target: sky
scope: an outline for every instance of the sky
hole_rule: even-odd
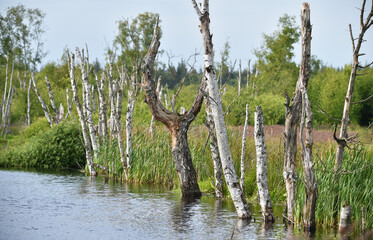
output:
[[[86,42],[89,49],[90,59],[98,59],[102,64],[105,60],[104,53],[106,47],[110,45],[117,33],[117,21],[126,18],[131,19],[146,11],[160,14],[161,24],[163,33],[160,49],[168,52],[174,56],[174,61],[178,62],[181,58],[186,59],[196,51],[202,52],[202,38],[198,27],[199,21],[190,0],[0,0],[0,13],[4,15],[8,7],[22,4],[29,8],[38,8],[46,13],[45,22],[45,48],[48,52],[42,64],[53,61],[58,62],[67,46],[71,51],[78,47],[83,48]],[[220,59],[220,53],[227,39],[231,44],[230,60],[239,59],[244,63],[251,59],[255,61],[253,50],[260,47],[263,41],[263,33],[270,34],[277,30],[278,19],[286,13],[295,17],[298,25],[300,21],[300,8],[303,1],[295,0],[211,0],[210,5],[211,30],[213,37],[216,62]],[[352,45],[347,25],[352,24],[353,33],[357,37],[359,30],[359,17],[362,0],[310,0],[312,32],[312,41],[311,52],[324,62],[327,66],[341,67],[352,62]],[[364,43],[360,52],[364,52],[368,55],[359,59],[364,63],[373,61],[373,26],[366,34]],[[300,45],[296,43],[294,61],[299,64],[300,58]],[[202,65],[202,54],[198,59],[199,69]],[[371,8],[371,1],[368,0],[367,9]],[[168,61],[165,53],[161,60]]]

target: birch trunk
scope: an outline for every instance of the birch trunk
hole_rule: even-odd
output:
[[[238,66],[239,64],[238,73],[238,80],[237,78],[238,84],[238,95],[240,95],[241,91],[241,59],[239,59],[239,63]]]
[[[122,104],[123,88],[124,80],[122,76],[118,84],[118,86],[116,100],[116,109],[114,118],[115,120],[115,126],[116,136],[118,141],[118,145],[120,152],[121,161],[124,171],[126,182],[128,179],[128,167],[129,167],[126,160],[126,156],[123,144],[122,136],[121,131],[121,113],[122,107],[121,102]]]
[[[92,108],[92,112],[95,112],[96,110],[96,100],[95,89],[93,85],[91,87],[91,92],[92,106],[93,104]]]
[[[218,146],[223,168],[225,179],[239,218],[251,218],[251,214],[249,206],[247,204],[236,173],[234,167],[229,146],[227,133],[224,118],[217,82],[213,56],[214,54],[212,40],[212,36],[210,33],[210,29],[209,22],[210,24],[209,11],[209,0],[203,0],[201,8],[201,11],[195,0],[191,0],[193,5],[199,18],[201,25],[201,30],[204,48],[204,78],[206,79],[209,91],[209,96],[212,100],[211,104],[212,114],[214,120],[218,142]]]
[[[155,119],[163,123],[168,128],[171,133],[172,145],[172,153],[175,164],[175,167],[179,177],[180,182],[180,186],[183,196],[200,196],[201,194],[197,181],[197,176],[193,164],[187,139],[187,133],[190,125],[200,111],[203,101],[203,96],[201,91],[199,91],[191,108],[183,115],[181,115],[176,112],[170,112],[161,103],[156,93],[156,89],[153,74],[153,69],[154,61],[158,52],[159,45],[158,20],[157,22],[152,41],[147,54],[146,55],[143,60],[142,68],[143,78],[142,87],[145,93],[145,101],[148,105],[151,112]],[[200,87],[204,89],[204,83],[203,81]]]
[[[89,171],[91,176],[96,176],[97,174],[93,164],[92,154],[92,150],[91,146],[90,139],[86,123],[85,116],[83,112],[83,108],[80,102],[77,89],[74,72],[75,58],[75,57],[73,53],[71,53],[71,57],[69,52],[67,52],[68,56],[69,72],[72,88],[74,98],[77,109],[80,122],[82,130],[84,142],[84,146],[86,154],[87,163]]]
[[[255,126],[254,133],[257,159],[256,164],[256,174],[258,189],[259,200],[262,214],[262,220],[265,222],[275,222],[273,211],[270,194],[268,186],[267,169],[267,152],[264,133],[264,125],[262,108],[257,105],[255,113]]]
[[[248,62],[247,77],[247,81],[246,88],[247,86],[247,91],[249,91],[249,87],[251,74],[251,61],[249,58]]]
[[[108,78],[109,92],[110,110],[110,116],[109,123],[111,139],[116,133],[115,124],[116,108],[115,104],[116,102],[116,98],[117,88],[116,83],[113,78],[113,72],[111,60],[109,60]]]
[[[107,135],[107,106],[104,93],[104,90],[106,78],[104,73],[103,72],[100,80],[99,82],[98,78],[96,74],[96,81],[98,89],[99,110],[99,129],[101,129],[102,133],[102,135],[99,135],[104,139],[106,139]]]
[[[158,79],[156,91],[160,102],[163,100],[161,100],[162,98],[162,92],[163,88],[161,88],[161,75]],[[154,127],[155,123],[155,119],[153,115],[152,114],[151,121],[149,129],[149,133],[152,137],[153,135]]]
[[[27,126],[30,126],[31,122],[30,110],[31,108],[30,94],[31,88],[32,82],[31,84],[31,80],[30,78],[29,82],[27,94]]]
[[[348,205],[345,203],[341,210],[339,226],[339,232],[344,233],[348,230],[350,225],[351,225],[352,209],[353,208],[349,205]]]
[[[16,88],[12,87],[10,93],[9,100],[7,104],[5,116],[6,116],[4,128],[3,127],[2,134],[3,136],[4,134],[4,139],[8,138],[7,137],[8,131],[9,133],[9,129],[11,118],[11,107],[13,96],[15,89]],[[8,122],[7,124],[6,122],[7,120]]]
[[[5,83],[4,91],[2,100],[0,108],[0,121],[1,121],[5,114],[4,112],[5,112],[4,106],[5,104],[7,93],[6,95],[7,90],[8,76],[8,69],[9,61],[9,57],[7,56],[6,72]]]
[[[73,98],[70,103],[69,89],[67,87],[66,89],[67,105],[68,112],[67,113],[65,117],[66,118],[70,115],[71,115],[72,106],[72,102]]]
[[[36,83],[34,79],[34,73],[32,73],[31,77],[35,92],[42,107],[44,113],[46,117],[48,122],[52,127],[53,123],[51,119],[48,111],[46,106],[41,97],[38,91]]]
[[[241,188],[244,193],[245,189],[245,156],[246,144],[247,130],[248,126],[249,110],[249,106],[250,105],[246,104],[246,115],[245,120],[243,133],[242,140],[241,154],[240,165],[241,174],[240,181]]]
[[[214,167],[215,189],[215,194],[217,198],[223,198],[223,183],[224,185],[223,176],[222,165],[220,157],[215,131],[215,126],[212,115],[211,110],[210,103],[210,99],[207,97],[205,97],[205,104],[206,118],[206,122],[205,124],[208,129],[210,138],[210,148]]]
[[[135,78],[136,77],[132,76],[131,81],[128,92],[128,100],[126,116],[126,160],[128,168],[130,168],[132,163],[132,127],[134,111],[136,99],[136,87]]]
[[[340,131],[338,140],[336,139],[338,145],[336,153],[334,171],[340,171],[342,166],[343,157],[344,149],[347,144],[348,140],[348,135],[347,128],[350,120],[349,118],[350,108],[354,90],[355,78],[359,75],[357,72],[359,68],[365,68],[372,64],[370,64],[365,67],[362,67],[359,62],[359,57],[365,55],[360,53],[360,49],[363,41],[364,41],[364,36],[366,32],[370,27],[373,23],[372,16],[373,18],[373,7],[371,8],[367,18],[366,18],[364,22],[364,16],[365,6],[366,0],[364,0],[362,6],[360,16],[360,32],[358,37],[356,40],[353,36],[351,24],[349,26],[350,34],[352,43],[353,51],[353,62],[347,92],[346,94]],[[357,41],[355,47],[355,40]]]
[[[309,79],[311,64],[310,65],[311,57],[311,37],[312,27],[310,21],[310,8],[308,3],[303,3],[301,9],[301,25],[302,47],[302,53],[300,69],[300,78],[302,78],[301,84],[302,102],[302,114],[300,126],[300,138],[302,146],[302,153],[304,175],[305,193],[305,199],[303,215],[304,230],[314,232],[316,229],[315,215],[316,207],[316,203],[318,191],[318,187],[314,172],[312,160],[313,130],[313,114],[311,110],[311,106],[306,87],[303,83],[307,83]],[[306,128],[306,139],[304,140],[303,131],[305,126]]]
[[[9,105],[10,97],[12,89],[13,76],[14,70],[14,61],[13,59],[12,67],[11,78],[10,76],[9,87],[8,94],[6,95],[5,110],[3,116],[2,123],[4,129],[6,125],[6,123],[7,117]],[[3,90],[6,91],[6,90],[7,89]],[[3,93],[6,94],[6,92]]]
[[[45,78],[47,87],[50,100],[51,104],[52,107],[55,113],[56,119],[56,123],[58,123],[58,120],[57,119],[59,115],[59,112],[55,104],[54,99],[52,92],[51,86],[49,81],[46,75]]]
[[[84,50],[82,50],[82,55],[80,52],[79,48],[76,48],[76,53],[78,58],[80,62],[80,67],[82,76],[83,92],[82,98],[83,100],[83,109],[86,110],[82,112],[85,113],[84,118],[87,123],[89,131],[93,153],[95,158],[97,158],[97,154],[98,148],[95,129],[94,126],[91,105],[90,92],[89,77],[89,73],[90,71],[89,66],[88,53],[88,49],[86,46],[86,57],[87,55],[86,59],[84,55]]]

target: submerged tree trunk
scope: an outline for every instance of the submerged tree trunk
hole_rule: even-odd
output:
[[[215,192],[216,198],[223,198],[223,183],[224,185],[223,176],[222,165],[220,157],[215,131],[215,126],[212,115],[211,110],[210,103],[210,99],[206,96],[205,99],[206,122],[205,124],[208,129],[210,138],[210,147],[214,168],[215,188]]]
[[[215,124],[219,150],[226,182],[233,201],[239,218],[251,218],[251,214],[249,206],[247,204],[236,173],[234,167],[229,146],[228,139],[221,102],[218,89],[215,68],[214,60],[213,58],[214,54],[212,40],[212,36],[210,32],[209,4],[209,0],[203,0],[201,7],[198,6],[195,0],[191,0],[193,5],[199,18],[201,25],[201,32],[203,40],[204,50],[204,77],[207,81],[209,92],[209,97],[212,99],[211,104],[212,113]]]
[[[46,106],[39,93],[37,88],[36,83],[34,79],[34,73],[32,73],[31,77],[35,92],[42,107],[44,113],[51,127],[53,124],[53,123],[51,119],[48,111]]]
[[[302,146],[302,154],[304,175],[305,193],[305,199],[303,215],[304,230],[314,232],[316,229],[315,215],[318,190],[317,182],[315,177],[312,160],[313,130],[313,114],[311,110],[311,106],[306,87],[303,83],[308,82],[311,68],[311,37],[312,27],[310,21],[310,9],[308,3],[303,3],[301,9],[301,24],[302,46],[302,56],[300,68],[301,87],[300,87],[302,95],[302,114],[300,126],[300,138]],[[304,140],[303,131],[306,126],[306,139]]]
[[[262,214],[262,220],[265,222],[275,222],[273,211],[270,194],[268,186],[267,169],[267,151],[265,141],[264,133],[264,129],[263,112],[261,107],[257,105],[255,113],[255,128],[254,133],[257,159],[256,164],[256,174],[258,190],[259,200],[260,205]]]
[[[250,105],[246,104],[246,114],[243,133],[242,139],[241,156],[240,166],[241,174],[240,179],[240,183],[243,193],[245,190],[245,159],[246,141],[247,132],[249,113],[249,106]]]
[[[142,66],[143,78],[142,86],[145,93],[145,101],[148,105],[153,116],[167,127],[171,133],[172,145],[172,153],[176,168],[179,177],[181,189],[183,196],[200,196],[201,194],[197,181],[197,176],[193,164],[187,140],[187,133],[190,125],[200,111],[203,101],[203,96],[201,91],[199,91],[191,108],[185,114],[181,115],[176,112],[171,112],[166,109],[159,100],[159,99],[156,93],[156,89],[153,74],[153,67],[160,43],[158,38],[159,38],[158,20],[157,22],[152,41],[147,54],[144,58]],[[201,87],[203,88],[203,82]]]
[[[84,142],[84,147],[85,149],[88,168],[91,176],[95,176],[98,174],[97,173],[94,167],[92,156],[92,150],[91,146],[90,139],[86,123],[85,116],[83,112],[83,108],[80,102],[77,89],[74,72],[75,61],[75,57],[73,53],[71,53],[71,57],[69,52],[67,52],[68,57],[69,73],[71,81],[72,89],[77,110],[82,130]]]
[[[338,145],[337,148],[335,160],[334,171],[340,171],[342,166],[343,157],[344,149],[347,144],[349,140],[348,137],[347,128],[350,121],[349,115],[350,111],[350,108],[354,90],[355,79],[359,74],[357,73],[359,68],[365,68],[369,67],[372,63],[366,66],[361,66],[359,62],[359,57],[365,55],[360,53],[360,49],[362,44],[364,40],[364,36],[366,32],[370,27],[373,23],[372,16],[373,18],[373,7],[371,8],[367,18],[366,18],[364,22],[364,16],[365,6],[366,0],[364,0],[362,6],[360,16],[360,32],[358,38],[356,39],[353,36],[351,24],[349,26],[350,34],[352,43],[353,51],[353,62],[349,82],[344,105],[343,114],[341,122],[341,126],[339,136],[336,140]],[[355,47],[355,40],[357,45]]]

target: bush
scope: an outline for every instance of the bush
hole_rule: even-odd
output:
[[[82,143],[80,129],[78,124],[73,122],[63,122],[37,134],[38,130],[43,129],[42,125],[44,124],[42,120],[38,121],[25,131],[23,135],[27,140],[22,144],[11,144],[13,147],[0,154],[0,167],[14,167],[25,168],[48,169],[56,169],[77,168],[85,165],[85,154],[84,147]]]

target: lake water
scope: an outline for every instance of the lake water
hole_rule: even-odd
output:
[[[284,228],[281,216],[284,208],[280,207],[275,208],[276,223],[270,227],[262,225],[258,205],[251,206],[254,218],[250,223],[238,220],[233,204],[230,200],[217,200],[212,196],[203,196],[199,199],[189,200],[182,199],[180,194],[163,187],[150,185],[144,186],[115,183],[106,180],[102,177],[91,178],[78,173],[58,174],[16,171],[0,170],[0,239],[14,240],[19,239],[25,240],[46,239],[216,239],[301,239],[305,237],[300,233],[294,233]],[[333,233],[322,237],[316,235],[316,239],[324,239],[335,238]]]

